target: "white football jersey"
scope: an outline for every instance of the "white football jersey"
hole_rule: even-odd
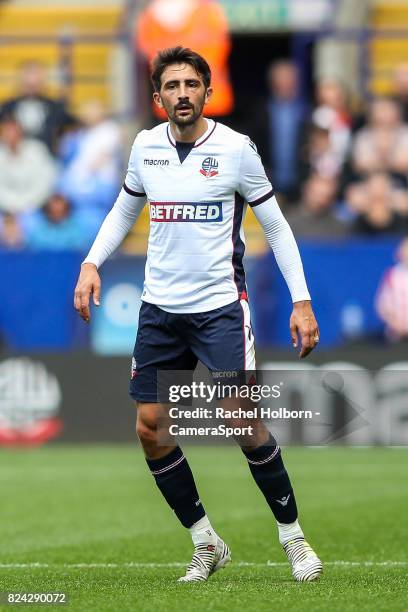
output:
[[[246,290],[243,262],[245,239],[242,226],[247,204],[257,205],[272,197],[273,191],[255,147],[248,137],[232,130],[223,124],[207,119],[208,130],[197,142],[181,164],[169,124],[163,123],[152,129],[141,131],[136,138],[132,150],[124,187],[127,192],[133,195],[145,194],[150,210],[150,229],[144,287],[142,299],[170,312],[196,313],[211,310],[236,301]]]

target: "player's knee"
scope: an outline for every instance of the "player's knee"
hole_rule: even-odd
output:
[[[157,430],[157,419],[152,415],[140,413],[137,415],[136,426],[136,433],[140,439],[146,439],[150,440],[155,439]]]
[[[225,419],[225,425],[233,429],[233,437],[240,446],[244,448],[252,448],[257,447],[265,443],[265,442],[269,437],[269,432],[264,422],[258,418],[232,418],[230,419]]]
[[[146,443],[155,442],[157,437],[157,427],[152,427],[148,424],[143,421],[138,419],[136,423],[136,433],[138,437],[142,443]]]
[[[246,429],[249,427],[255,428],[253,427],[257,424],[255,420],[254,419],[240,418],[232,418],[228,419],[224,419],[225,423],[226,426],[235,430],[241,430]]]
[[[157,415],[155,409],[150,409],[146,406],[139,406],[136,423],[136,431],[137,435],[142,442],[155,442],[157,435]]]

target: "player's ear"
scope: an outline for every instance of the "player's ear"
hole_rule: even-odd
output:
[[[206,91],[205,100],[205,104],[208,104],[209,100],[210,101],[213,91],[213,90],[210,86]]]
[[[154,92],[153,95],[153,99],[155,103],[159,108],[163,108],[163,105],[160,94],[158,92]]]

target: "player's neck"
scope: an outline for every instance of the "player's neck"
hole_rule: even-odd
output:
[[[180,126],[170,121],[170,128],[172,135],[177,142],[181,142],[190,143],[194,142],[200,138],[204,135],[208,128],[207,120],[202,116],[193,124],[186,126]]]

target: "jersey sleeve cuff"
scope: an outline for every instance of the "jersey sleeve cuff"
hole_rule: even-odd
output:
[[[136,197],[142,197],[147,195],[143,192],[137,192],[129,188],[126,184],[127,183],[123,183],[123,189],[130,195]]]
[[[294,303],[302,301],[311,301],[311,297],[309,292],[307,290],[305,291],[299,292],[292,296],[292,302]]]
[[[260,204],[273,197],[275,192],[274,191],[273,189],[267,193],[259,198],[251,202],[248,202],[248,203],[250,207],[254,207]]]
[[[99,267],[99,262],[94,260],[93,258],[87,257],[81,262],[81,265],[86,264],[91,264],[95,265],[98,270]]]

